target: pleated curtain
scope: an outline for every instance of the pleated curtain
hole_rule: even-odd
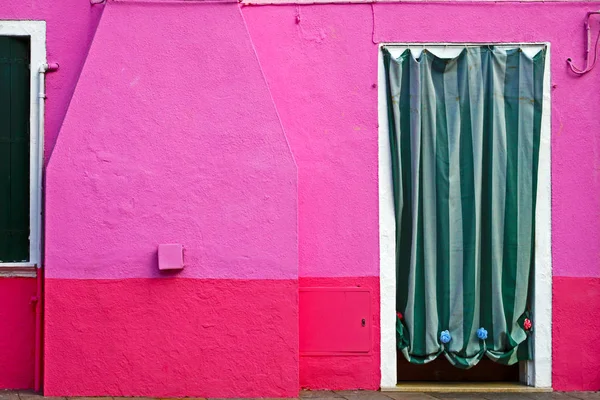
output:
[[[456,58],[441,58],[426,49],[417,58],[409,48],[396,58],[384,47],[389,133],[391,152],[396,228],[397,312],[397,347],[411,363],[428,363],[443,354],[454,366],[471,368],[485,355],[497,362],[511,364],[532,358],[529,336],[534,326],[530,315],[535,252],[535,217],[546,48],[530,58],[521,48],[507,49],[490,46],[465,47]]]

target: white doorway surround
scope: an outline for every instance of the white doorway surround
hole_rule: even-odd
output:
[[[550,389],[552,385],[552,267],[551,242],[551,144],[550,52],[550,43],[410,43],[380,43],[378,50],[378,131],[379,157],[378,167],[379,189],[380,280],[381,368],[381,390],[395,390],[397,383],[396,316],[395,227],[389,135],[387,119],[386,90],[385,74],[381,47],[386,46],[394,56],[398,56],[408,48],[418,52],[425,48],[441,57],[456,57],[465,46],[479,46],[488,44],[508,48],[521,47],[525,51],[537,52],[545,45],[548,49],[544,79],[542,126],[540,144],[538,187],[536,212],[534,297],[533,312],[535,324],[533,335],[534,356],[532,361],[521,363],[521,382],[529,386]]]

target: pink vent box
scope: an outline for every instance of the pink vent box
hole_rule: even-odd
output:
[[[159,270],[178,270],[183,269],[183,245],[179,244],[160,244],[158,247],[158,262]]]

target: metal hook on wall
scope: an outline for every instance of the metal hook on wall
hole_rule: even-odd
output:
[[[590,66],[591,37],[591,32],[590,19],[592,15],[596,15],[600,14],[600,11],[592,11],[587,13],[584,25],[586,30],[587,39],[587,43],[585,59],[586,63],[584,69],[580,69],[573,64],[572,58],[568,58],[567,62],[572,72],[578,75],[583,75],[591,71],[595,66],[597,59],[597,49],[600,38],[600,31],[598,34],[594,46],[594,56],[593,61]]]

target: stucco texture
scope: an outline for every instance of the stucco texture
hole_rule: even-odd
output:
[[[299,276],[307,277],[378,276],[377,185],[377,45],[383,42],[469,43],[474,42],[551,42],[552,122],[552,249],[554,276],[600,277],[600,204],[597,200],[600,184],[598,169],[600,145],[595,133],[600,130],[597,108],[600,101],[600,74],[597,70],[580,79],[568,71],[566,59],[571,56],[581,66],[585,48],[583,22],[586,12],[595,10],[594,5],[578,3],[465,3],[447,1],[434,3],[248,6],[242,9],[298,167],[299,211]],[[560,360],[573,358],[572,353],[562,345],[554,348],[554,389],[600,388],[600,381],[579,372],[583,369],[593,370],[597,362],[594,353],[582,358],[582,364],[575,368]],[[301,383],[306,386],[337,387],[341,369],[322,369],[318,375],[301,366]],[[567,290],[554,290],[554,303],[558,310],[553,319],[554,334],[568,330],[570,314],[564,306]],[[598,319],[591,318],[579,334],[597,338]],[[592,37],[598,33],[598,24],[593,22]],[[589,291],[585,291],[591,304],[596,304]],[[581,377],[593,379],[584,384]],[[564,334],[557,339],[564,343]]]
[[[36,278],[0,278],[0,388],[21,389],[27,389],[33,387],[34,377],[35,352],[34,347],[35,341],[35,307],[36,303],[32,301],[36,295]]]
[[[299,186],[300,276],[332,276],[377,275],[377,184],[377,44],[384,42],[468,42],[551,42],[552,114],[553,272],[559,276],[600,277],[600,206],[596,195],[600,190],[600,177],[596,170],[600,152],[600,144],[593,133],[600,129],[596,106],[600,97],[600,75],[595,71],[580,79],[568,71],[566,59],[572,56],[581,66],[585,49],[583,23],[586,11],[594,10],[593,5],[561,3],[555,4],[447,3],[429,4],[375,4],[243,7],[243,12],[298,166]],[[598,24],[593,24],[592,36],[598,33]],[[336,222],[322,224],[324,218]]]
[[[596,391],[600,390],[600,369],[596,366],[600,365],[600,335],[599,331],[600,311],[600,279],[593,278],[554,277],[553,284],[554,305],[553,312],[554,319],[553,330],[553,386],[555,390],[577,390]]]
[[[341,390],[352,389],[366,389],[375,390],[379,388],[380,380],[380,352],[379,339],[380,335],[379,288],[379,277],[321,278],[304,277],[299,279],[300,288],[338,288],[359,287],[371,290],[371,333],[372,342],[369,352],[364,354],[337,354],[333,356],[321,355],[308,355],[300,353],[299,375],[301,388]],[[350,315],[352,310],[336,310]],[[300,335],[303,330],[300,326]]]
[[[104,7],[91,7],[88,1],[74,0],[63,0],[58,2],[9,0],[2,2],[0,9],[0,20],[45,20],[47,27],[46,41],[47,51],[47,58],[49,62],[58,63],[60,67],[58,71],[48,74],[46,81],[46,89],[45,130],[44,134],[45,162],[49,158],[57,139],[59,131],[73,94],[78,79]]]
[[[45,162],[49,158],[55,143],[89,47],[102,12],[102,7],[90,7],[89,3],[81,0],[63,0],[59,2],[31,1],[3,1],[0,10],[0,20],[46,20],[47,32],[46,38],[47,60],[60,63],[60,70],[49,74],[46,81],[45,144]],[[33,388],[34,379],[35,327],[35,309],[29,303],[35,292],[36,283],[34,278],[0,278],[0,310],[2,325],[0,332],[0,389]],[[0,35],[2,31],[0,22]]]
[[[241,15],[237,5],[220,4],[203,6],[161,3],[148,4],[110,2],[106,7],[72,100],[46,173],[46,278],[113,279],[161,276],[157,266],[157,246],[163,243],[183,244],[185,269],[177,276],[199,278],[278,279],[297,279],[297,203],[296,168]]]
[[[215,279],[264,282],[293,282],[297,277],[321,279],[301,282],[302,286],[347,284],[356,277],[370,285],[379,275],[377,164],[377,45],[381,42],[550,42],[552,91],[552,184],[553,268],[555,277],[574,277],[563,287],[581,288],[600,275],[600,216],[598,163],[600,148],[595,132],[599,132],[600,76],[597,70],[579,79],[567,71],[566,57],[573,57],[581,64],[584,48],[583,17],[595,6],[581,3],[478,3],[290,5],[246,7],[231,4],[108,2],[47,171],[46,263],[48,282],[46,377],[49,394],[174,394],[166,373],[137,361],[147,377],[119,380],[129,367],[126,349],[103,350],[60,328],[59,315],[90,332],[101,326],[115,327],[101,296],[85,295],[82,302],[94,318],[86,319],[66,303],[79,301],[80,291],[96,290],[112,279],[122,287],[106,293],[118,314],[130,316],[127,306],[154,319],[140,318],[123,341],[138,349],[135,334],[143,336],[155,320],[167,319],[171,330],[186,332],[180,339],[188,346],[189,322],[168,317],[170,309],[157,307],[158,299],[148,303],[148,293],[128,287],[141,278],[159,278],[155,253],[157,244],[171,242],[184,244],[186,267],[176,282],[185,285]],[[595,356],[583,357],[578,365],[566,361],[573,353],[564,343],[592,336],[598,329],[598,319],[591,319],[579,336],[567,336],[579,303],[596,304],[594,294],[581,290],[576,303],[568,301],[569,289],[554,289],[554,389],[596,388],[597,377],[579,372],[596,366]],[[300,359],[301,385],[308,387],[347,389],[377,387],[379,377],[378,352],[368,357]],[[297,347],[285,340],[257,364],[274,374],[251,391],[230,392],[216,380],[210,381],[221,393],[194,385],[190,372],[195,364],[188,361],[179,385],[198,395],[276,395],[269,388],[277,386],[279,395],[292,395],[297,388]],[[85,377],[71,370],[63,380],[60,369],[65,341],[51,331],[67,335],[70,344],[82,341],[71,360],[87,360]],[[231,317],[240,303],[256,318],[265,318],[270,307],[261,306],[262,286],[253,296],[241,297],[222,311]],[[281,333],[297,338],[297,303],[290,303],[277,322],[291,328]],[[152,359],[188,360],[182,355],[170,357],[174,342],[156,343]],[[269,319],[255,339],[269,343],[276,322]],[[209,351],[208,360],[219,365],[221,379],[234,367]],[[240,358],[253,352],[248,347],[230,361],[247,368]],[[188,307],[190,313],[211,313],[211,306]],[[276,357],[288,360],[279,368],[271,363]],[[156,335],[168,338],[171,331],[162,327]],[[110,382],[109,392],[98,387],[102,380]],[[379,348],[379,333],[373,335],[373,349]],[[230,332],[223,318],[217,330]],[[241,379],[249,382],[254,369]],[[241,327],[253,327],[246,319]]]
[[[297,201],[296,167],[238,5],[223,4],[107,2],[104,11],[46,172],[46,282],[45,395],[117,395],[171,397],[294,397],[298,394]],[[184,269],[179,272],[159,272],[157,262],[157,246],[168,242],[184,245]]]
[[[238,397],[296,397],[298,393],[298,288],[296,280],[207,280],[171,278],[167,279],[85,280],[51,279],[47,281],[45,385],[44,394],[50,396],[94,396],[205,397],[231,398]]]

